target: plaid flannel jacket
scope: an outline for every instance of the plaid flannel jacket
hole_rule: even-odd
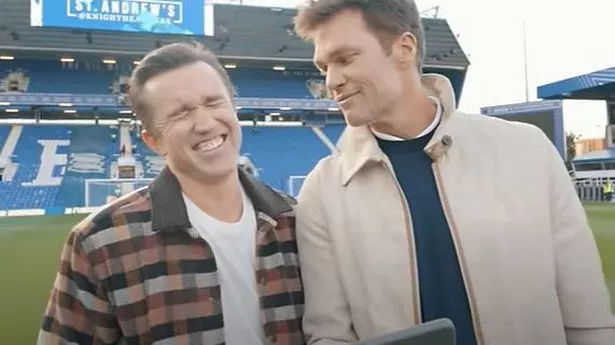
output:
[[[220,289],[215,257],[211,249],[190,224],[177,180],[166,167],[151,185],[117,201],[88,217],[71,231],[61,255],[61,262],[38,336],[38,344],[176,344],[205,345],[223,344],[225,340]],[[305,344],[301,324],[304,300],[295,239],[295,223],[292,199],[273,190],[240,170],[241,183],[252,201],[257,213],[257,254],[255,271],[260,298],[262,323],[266,338],[264,344],[288,345]]]

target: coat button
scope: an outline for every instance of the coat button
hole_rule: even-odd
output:
[[[441,143],[446,146],[448,146],[452,144],[452,137],[449,135],[444,135],[441,139]]]

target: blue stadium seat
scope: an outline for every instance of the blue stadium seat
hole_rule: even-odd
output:
[[[322,128],[322,129],[325,134],[333,143],[333,144],[337,144],[337,140],[338,141],[346,126],[344,125],[328,125]]]
[[[9,126],[0,126],[0,150],[1,150],[9,134],[11,127]]]
[[[143,174],[142,178],[152,178],[156,177],[163,167],[163,159],[156,153],[149,148],[142,140],[139,135],[135,132],[131,132],[131,137],[134,148],[134,156],[138,162],[142,165],[143,169]]]
[[[309,127],[243,127],[243,143],[241,152],[250,158],[259,171],[260,178],[273,187],[280,190],[289,191],[289,176],[305,176],[323,156],[330,154],[330,150],[326,146]]]
[[[61,181],[67,156],[70,131],[68,127],[54,126],[25,126],[18,141],[12,159],[18,166],[11,183],[3,182],[0,186],[0,209],[40,209],[53,207]]]
[[[24,60],[20,59],[6,63],[7,67],[0,71],[0,79],[4,78],[9,71],[22,70],[28,79],[26,92],[35,93],[61,93],[84,94],[108,94],[112,92],[111,87],[120,75],[127,75],[131,71],[125,70],[119,71],[112,66],[97,63],[91,64],[82,61],[74,64],[64,64],[55,60]],[[283,98],[310,99],[314,98],[307,85],[307,81],[310,77],[310,72],[284,71],[243,68],[227,70],[240,97]]]
[[[109,178],[109,171],[115,153],[118,153],[117,143],[111,138],[117,131],[107,126],[76,126],[71,129],[71,133],[68,162],[55,205],[59,207],[79,207],[85,205],[85,181],[88,179],[105,179]]]
[[[118,137],[117,127],[97,126],[53,126],[30,125],[24,126],[11,160],[18,165],[13,181],[0,183],[0,210],[11,209],[45,209],[85,206],[85,179],[110,179],[110,169],[119,152]],[[289,191],[290,185],[289,177],[294,176],[299,183],[293,184],[294,192],[298,191],[303,178],[323,156],[330,154],[330,150],[309,127],[242,127],[243,141],[241,153],[249,158],[256,167],[262,180],[279,190]],[[163,160],[143,143],[134,131],[132,134],[133,152],[138,164],[142,164],[144,176],[137,177],[154,178],[164,165]],[[323,132],[335,143],[343,129],[343,124],[322,127]],[[10,130],[10,126],[0,126],[0,143],[4,143]]]
[[[306,85],[307,78],[299,76],[285,75],[284,71],[268,71],[253,69],[239,69],[235,70],[230,70],[229,74],[237,90],[239,97],[278,98],[313,99]]]
[[[0,72],[0,78],[4,78],[8,71],[23,70],[28,80],[28,84],[26,92],[35,93],[68,93],[91,94],[106,94],[110,93],[110,86],[117,75],[117,71],[107,70],[104,64],[100,70],[87,69],[85,63],[74,65],[78,68],[70,68],[56,60],[16,60],[7,64],[8,68]]]

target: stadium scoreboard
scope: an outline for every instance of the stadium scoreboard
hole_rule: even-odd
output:
[[[209,0],[31,0],[31,26],[75,29],[151,33],[205,36],[214,36],[214,24],[213,3]]]
[[[535,126],[542,130],[557,149],[563,159],[566,160],[567,154],[566,145],[566,141],[563,123],[563,111],[562,102],[558,100],[552,101],[542,101],[523,103],[503,105],[481,108],[481,114],[501,118],[510,121],[524,122]]]

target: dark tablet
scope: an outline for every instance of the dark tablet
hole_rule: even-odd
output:
[[[372,339],[356,342],[352,345],[455,345],[455,329],[451,320],[447,319],[437,319],[403,330],[392,333]]]

